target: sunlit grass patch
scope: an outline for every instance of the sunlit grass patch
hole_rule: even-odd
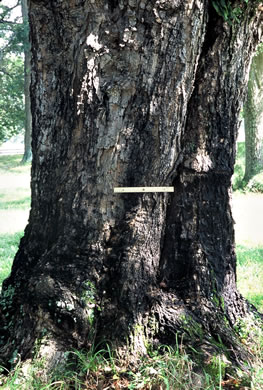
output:
[[[17,208],[21,209],[27,208],[25,209],[29,208],[30,204],[30,196],[27,196],[17,200],[7,200],[9,201],[2,203],[0,200],[0,209],[13,209]]]
[[[30,192],[29,188],[23,187],[19,187],[12,189],[8,188],[2,189],[1,187],[0,202],[0,209],[12,209],[17,208],[28,209],[30,206]]]
[[[258,263],[254,265],[256,265],[259,263],[263,265],[263,245],[254,247],[253,246],[237,245],[238,258],[238,262],[240,266],[241,266],[245,265],[246,266],[252,263]]]
[[[30,175],[31,167],[30,163],[22,165],[20,164],[22,156],[20,155],[13,156],[0,156],[0,193],[5,194],[9,193],[10,198],[15,196],[16,192],[19,198],[19,192],[26,191],[29,196],[30,194]]]
[[[23,155],[2,155],[4,156],[0,156],[0,174],[4,173],[8,173],[10,172],[15,174],[19,174],[24,173],[30,171],[30,169],[31,163],[21,164],[22,156]]]
[[[22,157],[21,155],[16,155],[12,156],[0,156],[0,234],[12,234],[24,230],[28,219],[30,204],[31,193],[30,188],[30,164],[23,165],[19,165]]]
[[[22,157],[21,155],[2,155],[4,156],[0,156],[0,173],[2,172],[6,172],[7,170],[11,168],[19,165],[21,161]]]
[[[258,192],[263,193],[263,172],[261,172],[251,178],[247,185],[247,189],[250,191],[254,192]]]
[[[11,267],[13,260],[18,248],[19,242],[23,234],[22,232],[17,232],[19,233],[11,234],[0,234],[0,286],[1,286],[4,279],[9,275],[11,268]]]
[[[238,288],[243,295],[245,297],[253,304],[256,306],[259,311],[263,312],[263,246],[257,246],[255,247],[251,246],[237,245],[237,258],[238,262],[237,267],[237,280]]]
[[[0,156],[0,209],[17,208],[29,208],[30,204],[30,165],[18,165],[21,160],[21,157],[17,156]]]

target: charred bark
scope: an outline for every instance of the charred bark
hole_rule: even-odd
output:
[[[23,359],[33,354],[35,339],[47,334],[47,342],[55,346],[56,354],[72,347],[86,347],[89,342],[89,334],[96,328],[96,340],[109,339],[122,351],[131,343],[136,353],[143,352],[145,338],[154,343],[175,343],[177,333],[187,333],[201,343],[203,338],[220,337],[241,358],[246,357],[232,329],[236,319],[248,311],[248,305],[236,289],[234,236],[230,202],[231,175],[233,171],[238,117],[246,82],[246,74],[251,54],[259,38],[260,15],[250,1],[240,23],[226,24],[208,2],[184,1],[74,1],[69,4],[65,2],[31,0],[29,4],[33,63],[31,92],[33,120],[32,204],[29,222],[13,265],[11,275],[3,284],[1,307],[2,318],[0,355],[2,362],[18,352]],[[175,194],[113,194],[114,186],[138,186],[175,185]]]

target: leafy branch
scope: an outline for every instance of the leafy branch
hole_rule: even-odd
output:
[[[18,0],[16,4],[14,6],[10,7],[2,5],[0,7],[1,12],[0,17],[0,23],[3,24],[16,24],[17,22],[18,21],[13,21],[9,19],[12,12],[12,11],[20,5],[20,0]]]

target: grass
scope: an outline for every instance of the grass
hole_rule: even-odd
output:
[[[29,173],[31,164],[29,163],[21,165],[22,155],[2,155],[4,156],[0,156],[0,175],[4,174],[9,175],[10,173],[17,174],[23,174],[23,173],[27,174]]]
[[[257,174],[252,178],[251,178],[247,185],[247,187],[248,191],[257,192],[263,193],[263,172],[261,172]]]
[[[13,260],[19,244],[19,242],[23,233],[21,231],[20,233],[8,234],[1,234],[0,237],[0,290],[3,280],[9,275]]]
[[[263,230],[263,221],[262,217],[263,213],[263,194],[247,193],[235,193],[233,197],[233,214],[236,222],[235,226],[237,261],[237,283],[240,291],[251,303],[255,305],[260,312],[263,312],[263,238],[262,234]]]
[[[9,389],[16,390],[23,389],[36,390],[53,389],[68,390],[73,389],[77,390],[84,389],[94,390],[99,389],[109,390],[114,389],[119,390],[123,389],[132,390],[190,390],[194,389],[211,390],[218,390],[223,389],[225,385],[234,385],[237,389],[248,383],[248,376],[238,372],[236,378],[229,376],[227,380],[222,379],[227,365],[220,355],[205,363],[201,370],[182,346],[178,345],[174,347],[161,346],[156,350],[148,353],[137,361],[136,370],[125,360],[119,358],[113,354],[109,346],[103,349],[92,348],[88,351],[72,351],[67,354],[68,362],[61,371],[59,366],[50,380],[44,380],[39,374],[43,368],[43,360],[35,360],[33,365],[25,366],[19,363],[14,370],[10,371],[8,376],[0,375],[2,379],[2,389]],[[257,381],[256,376],[252,379]]]
[[[30,164],[20,165],[22,157],[21,155],[16,155],[12,156],[0,156],[0,241],[0,287],[3,280],[7,277],[10,272],[12,262],[18,247],[20,239],[23,235],[23,231],[27,222],[30,204]]]
[[[12,192],[12,191],[8,192],[8,191],[3,190],[1,195],[0,198],[0,209],[21,209],[28,209],[30,204],[30,196],[28,196],[28,191],[23,188],[17,188],[17,190]]]
[[[88,351],[74,351],[69,353],[69,363],[62,371],[58,371],[48,380],[44,380],[41,376],[44,362],[37,359],[28,367],[24,364],[18,363],[8,376],[0,374],[0,388],[16,390],[25,389],[31,390],[58,389],[102,389],[185,390],[200,389],[204,390],[245,389],[263,390],[263,370],[262,366],[263,352],[263,337],[262,330],[256,325],[255,319],[248,319],[237,325],[244,341],[258,357],[259,361],[248,375],[241,372],[233,377],[229,376],[224,380],[224,373],[226,366],[223,356],[218,355],[201,367],[197,365],[196,360],[185,351],[183,347],[178,345],[174,348],[164,346],[155,351],[151,351],[139,361],[136,370],[114,355],[108,347],[104,349],[92,348]],[[30,202],[30,165],[20,166],[21,156],[0,156],[0,286],[9,273],[16,252],[27,221]],[[239,289],[259,310],[263,312],[263,247],[262,238],[263,224],[262,220],[263,210],[263,195],[235,193],[234,198],[234,217],[236,221],[237,253],[238,264],[237,269]],[[244,147],[240,144],[235,181],[241,179],[244,162],[242,155]]]
[[[244,191],[234,193],[233,206],[233,213],[236,224],[235,224],[237,248],[236,246],[237,256],[237,277],[238,287],[241,292],[251,303],[255,305],[260,312],[263,312],[263,219],[263,193],[263,172],[260,173],[253,177],[245,187],[243,180],[245,169],[245,142],[238,142],[237,149],[237,155],[234,175],[233,176],[233,188]]]
[[[238,265],[237,269],[238,281],[238,287],[242,294],[252,303],[256,306],[259,311],[263,313],[263,246],[255,246],[257,247],[250,246],[238,245],[237,247]]]
[[[141,356],[136,363],[136,368],[130,364],[130,359],[120,358],[113,353],[111,347],[107,345],[100,349],[92,346],[89,351],[79,350],[65,353],[66,364],[55,369],[49,379],[45,379],[40,375],[46,362],[41,359],[34,359],[32,364],[24,364],[18,363],[13,370],[4,375],[4,368],[0,374],[0,385],[2,389],[21,390],[19,389],[34,390],[54,389],[59,390],[78,390],[83,389],[94,390],[99,389],[108,390],[112,389],[119,390],[193,390],[223,390],[246,389],[262,390],[263,379],[262,364],[255,364],[249,373],[238,370],[230,374],[229,363],[223,355],[212,356],[201,364],[186,352],[185,348],[177,343],[176,347],[161,346],[153,351],[149,351],[147,355]],[[262,360],[263,354],[263,330],[253,316],[249,316],[236,325],[236,330],[242,338],[243,342],[247,344],[248,348]]]

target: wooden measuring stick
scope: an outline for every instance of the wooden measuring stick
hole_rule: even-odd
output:
[[[114,193],[137,193],[156,192],[174,192],[174,187],[160,186],[162,187],[115,187],[114,189]]]

